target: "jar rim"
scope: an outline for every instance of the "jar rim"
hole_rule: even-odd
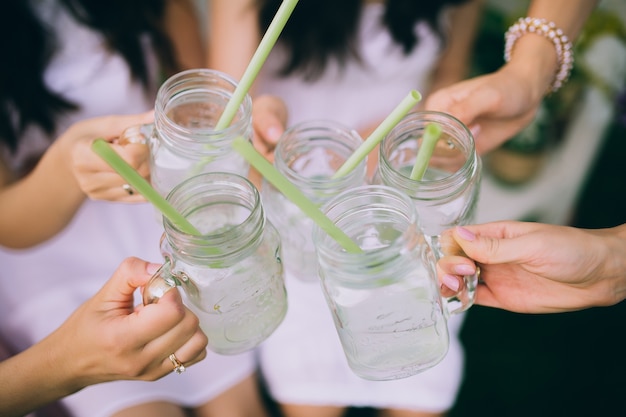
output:
[[[395,216],[394,221],[400,221],[402,228],[402,232],[384,246],[373,249],[367,249],[360,253],[347,252],[324,231],[318,225],[314,225],[313,232],[313,239],[319,257],[335,262],[362,267],[366,267],[397,258],[407,244],[413,241],[416,243],[424,237],[418,228],[418,216],[415,206],[407,195],[394,188],[383,185],[364,185],[343,192],[332,198],[322,206],[321,211],[337,226],[349,235],[353,233],[347,226],[355,227],[355,217],[361,217],[367,220],[378,219],[373,213],[377,213],[380,217],[388,220]]]
[[[182,71],[168,78],[159,88],[155,102],[155,125],[158,131],[163,133],[161,139],[178,152],[187,148],[189,144],[194,144],[223,146],[230,143],[238,133],[245,134],[251,125],[252,105],[252,100],[249,94],[246,94],[237,111],[236,119],[230,125],[223,129],[216,130],[212,127],[189,127],[180,125],[170,118],[168,112],[172,107],[172,100],[180,100],[192,94],[199,93],[216,97],[226,104],[231,99],[237,86],[235,79],[229,75],[220,71],[200,68]],[[208,86],[218,86],[210,90]]]
[[[174,249],[179,249],[185,256],[207,258],[226,258],[240,253],[242,249],[252,249],[262,237],[266,220],[258,190],[248,179],[237,174],[225,172],[210,172],[196,175],[185,180],[172,189],[166,198],[171,205],[186,217],[196,210],[200,201],[202,207],[233,206],[233,213],[238,209],[244,213],[238,223],[224,229],[219,227],[210,232],[200,235],[191,235],[181,230],[167,218],[163,217],[163,223],[167,240]],[[200,248],[192,251],[191,248]]]
[[[274,166],[293,183],[301,187],[307,187],[317,190],[342,190],[358,181],[366,179],[366,159],[361,160],[356,168],[351,171],[345,176],[335,179],[329,175],[319,178],[308,176],[292,168],[290,162],[296,153],[315,148],[323,148],[327,144],[335,145],[334,150],[343,154],[344,161],[348,159],[362,143],[362,138],[355,130],[333,120],[328,119],[306,120],[294,125],[285,130],[278,142],[274,154]],[[313,144],[309,147],[303,145]]]
[[[437,199],[442,198],[440,192],[449,190],[449,196],[457,194],[457,189],[467,183],[469,179],[473,178],[480,174],[481,164],[475,149],[475,142],[472,134],[465,124],[452,115],[438,111],[415,111],[406,115],[382,140],[379,155],[379,165],[378,169],[394,186],[398,186],[412,194],[422,194],[426,200],[429,193],[437,193]],[[415,138],[412,132],[423,131],[429,122],[436,122],[443,125],[444,133],[447,130],[458,134],[454,135],[450,134],[462,148],[465,161],[457,170],[444,177],[436,179],[424,179],[417,181],[411,179],[394,168],[392,162],[389,158],[393,150],[398,149],[404,143]]]

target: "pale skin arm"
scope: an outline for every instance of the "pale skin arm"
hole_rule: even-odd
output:
[[[446,44],[446,48],[439,61],[434,71],[434,75],[429,86],[427,91],[421,92],[425,95],[430,91],[435,91],[459,81],[467,77],[469,70],[471,59],[471,54],[482,12],[484,5],[484,0],[473,0],[461,6],[450,9],[449,20],[450,35]]]
[[[207,49],[207,67],[217,70],[227,73],[235,79],[240,80],[261,40],[261,34],[257,17],[258,9],[255,5],[253,0],[210,0],[208,7],[209,14],[207,27],[208,32],[206,37]]]
[[[137,258],[127,258],[99,292],[81,306],[53,333],[27,350],[0,363],[0,415],[6,417],[21,416],[48,403],[73,393],[87,386],[114,380],[155,380],[172,372],[174,368],[169,356],[172,352],[186,367],[203,359],[206,355],[207,338],[199,328],[197,317],[185,308],[177,290],[168,291],[157,303],[137,308],[133,307],[133,293],[137,288],[146,284],[159,265],[150,264]]]
[[[460,82],[435,92],[425,101],[425,108],[451,113],[471,128],[475,134],[477,152],[483,154],[495,148],[520,131],[531,122],[543,97],[553,81],[557,68],[557,56],[552,42],[539,35],[528,34],[521,37],[515,44],[510,62],[496,72]],[[586,20],[598,2],[597,0],[533,0],[526,15],[554,22],[572,41],[577,38]]]
[[[476,304],[499,308],[522,313],[549,313],[571,311],[597,306],[609,306],[626,299],[626,225],[610,228],[593,230],[545,224],[506,221],[460,227],[446,231],[443,238],[446,245],[446,255],[438,261],[438,275],[446,293],[450,290],[455,293],[461,284],[460,276],[474,274],[477,263],[480,268],[480,283],[477,289]],[[464,252],[455,252],[452,248],[460,248]]]
[[[179,63],[183,69],[200,68],[204,67],[206,61],[205,56],[202,35],[195,5],[190,0],[170,0],[167,4],[165,23],[166,31],[170,37]]]
[[[261,34],[258,22],[258,9],[252,0],[217,0],[209,2],[208,31],[206,38],[207,50],[207,67],[224,72],[237,80],[241,79],[261,40]],[[253,124],[254,134],[253,141],[256,149],[268,159],[272,161],[274,148],[285,128],[287,122],[288,114],[286,107],[280,99],[274,96],[266,95],[254,97],[254,85],[249,93],[253,98]],[[258,183],[257,174],[253,170],[251,174],[252,180]]]
[[[153,119],[151,113],[130,116],[110,116],[91,119],[74,124],[53,143],[43,156],[32,172],[20,180],[14,181],[8,175],[3,175],[0,193],[0,245],[13,248],[25,248],[39,243],[55,235],[69,223],[84,200],[86,196],[131,202],[142,201],[141,195],[129,196],[121,187],[124,182],[107,164],[91,151],[90,146],[95,138],[102,137],[109,141],[114,141],[124,129],[132,125],[149,122]],[[148,167],[144,145],[121,146],[113,145],[123,158],[143,175],[148,175]]]

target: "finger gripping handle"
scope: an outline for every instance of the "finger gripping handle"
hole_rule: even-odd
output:
[[[157,270],[143,289],[143,304],[146,305],[155,303],[168,291],[176,287],[176,283],[173,279],[171,272],[170,264],[166,262]]]
[[[474,304],[476,289],[478,283],[479,271],[475,274],[466,276],[463,276],[461,287],[457,293],[450,297],[446,298],[448,312],[451,314],[456,314],[464,312]]]

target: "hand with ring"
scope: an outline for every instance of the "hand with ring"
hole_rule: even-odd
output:
[[[146,199],[131,186],[105,161],[91,150],[92,141],[98,138],[104,138],[121,157],[141,175],[149,181],[149,149],[147,143],[123,140],[123,135],[128,131],[132,131],[131,127],[147,124],[153,122],[153,111],[145,114],[121,116],[110,116],[85,120],[74,125],[64,134],[65,140],[73,144],[71,163],[74,176],[81,190],[91,199],[98,200],[133,202],[142,202]]]
[[[184,306],[177,290],[168,291],[156,304],[134,307],[134,292],[148,282],[159,266],[134,258],[127,258],[118,268],[106,284],[91,298],[82,305],[55,331],[38,343],[0,363],[0,381],[11,381],[3,385],[0,406],[0,415],[24,415],[35,409],[91,385],[116,380],[155,380],[173,372],[180,373],[206,356],[207,336],[200,330],[197,317]]]
[[[198,318],[184,306],[177,290],[168,291],[156,304],[134,306],[133,294],[137,288],[146,284],[159,265],[151,264],[136,258],[127,258],[111,278],[96,295],[83,304],[51,337],[49,344],[52,352],[59,352],[59,362],[55,367],[73,370],[74,375],[90,384],[120,379],[131,380],[154,380],[174,371],[181,373],[188,367],[206,357],[207,336],[200,330]],[[69,345],[65,341],[70,338],[73,342]]]

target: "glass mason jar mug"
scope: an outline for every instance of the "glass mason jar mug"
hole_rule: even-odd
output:
[[[339,194],[324,205],[321,210],[362,248],[362,253],[351,253],[342,249],[339,244],[318,226],[314,226],[313,237],[316,246],[322,287],[349,365],[358,376],[372,380],[390,380],[408,377],[433,367],[446,356],[449,345],[447,323],[448,315],[466,310],[474,301],[462,293],[446,299],[440,295],[434,254],[418,227],[418,216],[414,205],[405,193],[383,185],[366,185]],[[454,305],[458,298],[466,303],[458,308]]]
[[[252,102],[250,96],[246,95],[229,126],[219,130],[215,128],[227,104],[233,96],[237,83],[229,76],[219,71],[207,69],[191,69],[175,74],[164,82],[158,91],[155,103],[154,124],[132,127],[125,132],[123,137],[130,142],[148,143],[150,150],[150,165],[152,186],[165,197],[178,183],[192,176],[205,172],[232,172],[242,176],[248,176],[249,164],[231,146],[233,140],[239,136],[252,140]]]
[[[396,188],[410,197],[416,207],[419,217],[419,225],[437,257],[441,257],[442,249],[439,240],[441,232],[452,227],[471,223],[474,217],[479,194],[482,164],[475,150],[474,138],[468,128],[456,118],[446,113],[431,111],[411,112],[397,124],[381,142],[379,154],[379,161],[373,182]],[[410,179],[410,175],[420,148],[424,131],[430,123],[437,123],[442,130],[423,178],[419,181]],[[467,295],[473,299],[478,279],[476,275],[465,277],[465,285],[469,290]]]
[[[319,206],[342,191],[366,184],[366,160],[361,161],[347,176],[336,179],[330,178],[337,170],[361,144],[362,140],[356,131],[330,120],[312,120],[297,124],[286,130],[277,143],[274,154],[274,167],[300,189],[305,196]],[[318,282],[318,270],[315,249],[312,239],[313,221],[271,184],[264,180],[261,189],[261,197],[268,217],[278,230],[283,244],[283,259],[287,276],[294,276],[303,281]]]
[[[165,230],[160,244],[165,261],[146,287],[143,294],[145,304],[156,302],[165,291],[177,286],[181,288],[185,303],[199,318],[201,327],[208,337],[210,349],[221,354],[236,354],[252,349],[268,337],[282,321],[286,313],[287,302],[282,263],[280,259],[280,238],[272,224],[266,220],[257,190],[247,179],[233,173],[205,173],[187,179],[173,189],[167,199],[202,235],[190,235],[180,230],[165,217],[163,221]]]

